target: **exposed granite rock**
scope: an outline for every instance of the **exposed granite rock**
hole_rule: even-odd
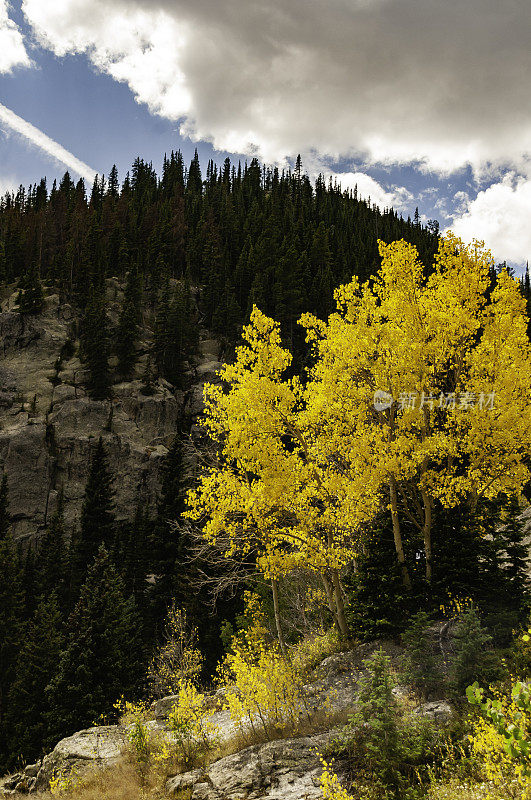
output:
[[[171,778],[166,785],[166,791],[172,797],[193,800],[285,800],[315,800],[322,797],[319,781],[321,769],[318,754],[325,746],[328,740],[327,733],[315,736],[274,741],[249,747],[237,753],[218,760],[204,770],[198,769]]]
[[[413,710],[414,715],[430,719],[439,724],[444,724],[449,721],[453,714],[453,710],[450,704],[444,700],[440,700],[424,703]]]
[[[82,730],[60,741],[51,753],[44,758],[36,777],[34,789],[46,789],[53,775],[62,772],[67,772],[73,769],[80,775],[96,768],[106,768],[115,764],[120,760],[124,743],[123,729],[115,726],[103,726]]]
[[[75,312],[69,304],[61,304],[57,295],[47,295],[43,313],[35,317],[19,314],[15,310],[16,292],[3,301],[0,316],[0,470],[5,469],[9,476],[11,516],[14,536],[18,538],[33,537],[46,525],[55,508],[59,492],[63,490],[65,519],[69,527],[78,522],[92,451],[99,437],[103,437],[110,468],[115,478],[115,510],[118,521],[130,519],[138,502],[154,514],[161,481],[160,466],[177,431],[182,414],[201,411],[203,384],[215,377],[219,346],[215,340],[203,338],[197,366],[189,370],[187,393],[176,389],[165,380],[156,381],[154,395],[142,395],[143,382],[138,377],[142,373],[151,335],[148,327],[142,331],[137,379],[113,385],[113,400],[102,402],[89,399],[85,387],[86,371],[76,354],[78,345]],[[109,279],[107,289],[109,318],[116,323],[122,290],[114,279]]]

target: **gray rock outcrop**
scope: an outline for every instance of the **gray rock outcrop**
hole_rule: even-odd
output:
[[[34,789],[47,789],[50,780],[55,774],[68,773],[73,770],[80,776],[95,769],[104,769],[112,766],[120,760],[124,744],[124,732],[118,725],[103,726],[82,730],[60,741],[51,753],[44,758],[35,779]]]
[[[114,385],[112,401],[94,401],[88,397],[85,388],[85,370],[77,355],[76,324],[73,309],[66,304],[60,305],[57,295],[47,296],[45,312],[35,317],[20,314],[13,309],[14,295],[4,301],[0,315],[0,469],[8,472],[12,528],[15,538],[35,537],[47,524],[56,507],[59,492],[63,491],[66,526],[76,525],[79,518],[92,450],[102,435],[115,483],[115,512],[118,520],[130,520],[138,503],[154,513],[161,482],[160,468],[184,413],[194,415],[202,410],[203,383],[214,378],[219,367],[217,342],[203,335],[200,357],[186,375],[187,392],[179,391],[163,380],[156,381],[153,395],[142,394],[143,381],[137,378],[143,371],[151,336],[149,328],[143,330],[136,379]],[[119,305],[113,286],[109,296],[109,316],[116,319]]]
[[[205,769],[197,769],[171,778],[166,785],[166,790],[170,797],[192,800],[241,800],[245,798],[256,800],[316,800],[323,797],[319,780],[321,769],[318,753],[324,748],[328,740],[328,734],[273,741],[265,744],[252,746],[217,761]]]

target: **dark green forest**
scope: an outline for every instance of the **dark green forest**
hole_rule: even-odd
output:
[[[138,333],[146,315],[153,321],[153,344],[142,379],[147,393],[156,377],[163,377],[177,389],[186,382],[184,365],[194,362],[201,328],[219,339],[224,357],[230,359],[253,304],[281,323],[283,336],[294,354],[297,368],[303,368],[309,356],[296,320],[307,310],[325,318],[333,308],[333,289],[356,274],[364,282],[379,269],[377,242],[403,238],[417,246],[422,261],[430,266],[438,244],[438,223],[403,218],[391,209],[383,210],[319,176],[314,187],[298,162],[293,170],[270,169],[254,160],[243,166],[209,164],[203,176],[197,154],[186,167],[180,153],[169,155],[159,178],[152,166],[139,158],[121,183],[116,168],[89,187],[65,174],[59,184],[42,181],[0,201],[0,284],[19,289],[18,312],[36,316],[42,311],[45,293],[53,291],[74,307],[91,398],[111,398],[114,383],[136,371]],[[207,587],[199,588],[198,565],[189,560],[190,541],[171,526],[181,518],[188,481],[182,451],[191,422],[183,418],[167,457],[156,515],[148,516],[142,508],[134,509],[129,523],[117,523],[113,509],[113,481],[101,438],[93,450],[81,516],[73,530],[65,524],[61,503],[40,540],[23,547],[10,534],[9,474],[3,474],[0,498],[0,772],[41,755],[61,738],[100,719],[112,719],[113,705],[120,696],[137,697],[146,694],[145,676],[168,609],[174,601],[200,626],[201,645],[207,656],[205,675],[211,672],[223,649],[219,631],[241,611],[239,594],[222,596],[214,610]],[[434,543],[445,566],[429,595],[419,573],[413,598],[404,598],[394,560],[391,530],[380,531],[378,548],[368,548],[356,575],[345,575],[352,621],[361,638],[399,632],[412,602],[418,608],[436,608],[452,590],[471,596],[489,615],[501,642],[528,608],[527,549],[524,545],[514,497],[486,507],[472,520],[459,510],[440,514],[439,537]],[[105,308],[105,279],[116,278],[126,287],[119,323],[112,329]],[[405,545],[414,552],[416,534],[411,531]],[[483,534],[496,532],[502,516],[506,527],[487,540]],[[529,276],[521,285],[529,300]],[[117,356],[117,367],[110,367],[110,356]]]

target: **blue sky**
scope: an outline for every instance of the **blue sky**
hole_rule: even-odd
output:
[[[407,216],[418,206],[423,219],[438,218],[442,228],[450,226],[465,239],[484,238],[497,259],[523,266],[531,253],[531,168],[531,108],[528,92],[531,56],[526,33],[530,29],[531,8],[526,0],[467,0],[466,4],[452,0],[327,0],[270,0],[265,6],[241,0],[33,0],[0,0],[0,190],[61,176],[67,167],[75,174],[107,173],[115,162],[122,178],[138,154],[160,168],[164,152],[180,148],[188,161],[197,146],[203,164],[211,157],[221,163],[227,154],[243,160],[255,154],[268,163],[289,164],[300,151],[309,174],[333,174],[346,187],[357,184],[361,192],[382,206],[392,205]]]

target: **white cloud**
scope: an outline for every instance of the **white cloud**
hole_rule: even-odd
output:
[[[14,68],[18,66],[30,66],[30,60],[26,51],[22,35],[14,22],[9,18],[7,0],[0,0],[0,74],[8,73]]]
[[[512,263],[522,265],[531,257],[531,180],[509,174],[501,181],[478,193],[476,198],[468,202],[463,214],[455,218],[450,228],[466,242],[476,238],[484,241],[498,261],[506,260]]]
[[[347,172],[341,173],[331,172],[333,173],[326,173],[326,179],[331,174],[332,179],[341,185],[343,190],[353,190],[357,186],[358,197],[367,200],[370,198],[371,204],[375,204],[382,209],[392,207],[396,210],[401,210],[411,205],[413,201],[413,197],[409,191],[404,187],[395,187],[390,191],[386,190],[373,178],[365,173],[357,172]]]
[[[96,172],[90,167],[37,128],[0,103],[0,126],[5,126],[9,130],[19,135],[32,145],[43,151],[54,160],[89,181],[94,179]]]
[[[421,0],[329,0],[326,4],[312,0],[271,0],[267,3],[228,0],[23,0],[22,7],[39,41],[57,54],[86,52],[97,68],[128,84],[138,101],[147,104],[152,112],[180,122],[181,132],[232,152],[258,153],[265,161],[280,161],[285,157],[312,152],[331,159],[360,155],[369,163],[417,163],[423,169],[449,173],[470,164],[479,173],[496,171],[503,163],[522,170],[531,151],[531,111],[528,82],[531,60],[528,36],[531,20],[531,5],[525,0]]]

